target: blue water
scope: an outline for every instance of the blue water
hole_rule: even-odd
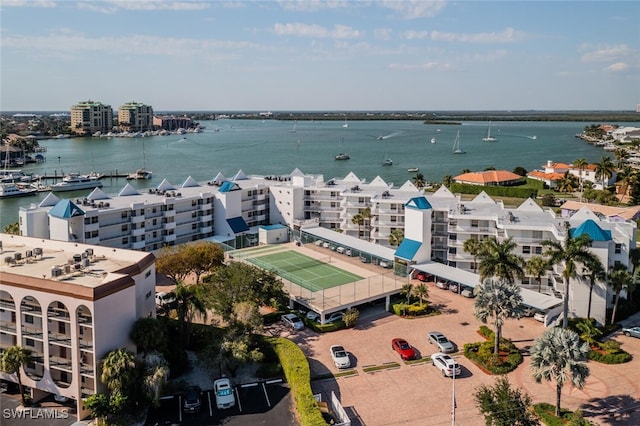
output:
[[[221,171],[228,178],[241,169],[247,174],[272,175],[289,173],[296,167],[306,173],[323,174],[325,178],[342,177],[352,171],[359,177],[369,181],[378,176],[398,186],[415,176],[406,169],[417,166],[427,181],[441,181],[445,175],[457,175],[464,169],[481,170],[491,166],[512,171],[517,165],[529,170],[540,168],[548,160],[570,162],[582,157],[592,162],[610,154],[575,137],[589,122],[492,122],[492,134],[500,140],[493,143],[481,142],[487,131],[487,122],[466,122],[461,125],[426,125],[419,121],[351,121],[345,129],[342,121],[298,121],[293,132],[293,122],[269,120],[220,120],[201,122],[206,128],[203,133],[136,138],[83,138],[44,140],[39,143],[47,148],[45,163],[24,166],[24,172],[48,175],[90,171],[127,173],[143,166],[145,157],[148,170],[153,170],[153,179],[146,181],[130,181],[133,186],[143,189],[156,186],[165,178],[174,185],[180,185],[189,175],[199,181],[208,181]],[[18,220],[18,207],[41,201],[47,193],[34,196],[0,201],[0,229]],[[115,195],[128,181],[122,179],[103,179],[103,191]],[[460,133],[460,145],[467,153],[463,155],[452,155],[452,147],[458,129]],[[349,153],[351,160],[337,161],[333,157],[339,152]],[[70,198],[88,194],[90,190],[59,194]],[[393,159],[393,166],[382,166],[384,157]],[[434,145],[429,142],[434,137],[438,140]]]

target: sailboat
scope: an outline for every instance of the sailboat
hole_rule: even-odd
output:
[[[387,154],[385,151],[385,157],[384,157],[382,165],[385,166],[389,166],[393,165],[393,162],[391,158],[387,156]]]
[[[462,150],[460,147],[459,129],[458,131],[453,146],[453,154],[466,154],[466,151]]]
[[[348,128],[348,125],[346,115],[345,116],[345,121],[343,125],[341,126],[344,128]]]
[[[292,128],[292,129],[289,130],[289,133],[296,133],[296,127],[297,123],[295,121]]]
[[[146,157],[144,147],[144,143],[142,144],[143,162],[143,167],[136,170],[136,172],[128,174],[127,180],[144,180],[152,178],[152,172],[146,169]]]
[[[436,139],[434,136],[433,138],[431,138],[430,142],[432,143],[430,144],[434,144],[436,143]]]
[[[335,156],[335,160],[346,160],[350,159],[350,157],[347,153],[341,152]],[[340,144],[339,145],[341,149],[342,147],[342,145],[343,139],[342,137]]]
[[[482,139],[485,142],[496,142],[497,140],[497,138],[493,136],[491,136],[491,121],[489,121],[488,129],[487,132],[487,136]]]

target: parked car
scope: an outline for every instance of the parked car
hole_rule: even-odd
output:
[[[325,324],[331,323],[335,322],[340,321],[344,318],[344,313],[342,312],[334,312],[325,317],[324,325]]]
[[[200,386],[190,386],[184,389],[183,396],[183,412],[188,413],[195,413],[199,411],[201,407],[201,400],[202,392]]]
[[[390,261],[383,260],[379,262],[379,264],[381,267],[389,269],[393,267],[393,263],[394,262]]]
[[[350,360],[348,352],[344,348],[343,346],[337,345],[332,345],[330,349],[331,356],[334,363],[337,368],[350,368]]]
[[[342,246],[339,246],[336,250],[337,253],[344,254],[345,250],[346,249]]]
[[[416,358],[417,354],[414,348],[405,340],[401,338],[394,338],[392,341],[392,349],[399,354],[402,360],[411,360]]]
[[[536,309],[530,306],[525,305],[521,305],[520,307],[523,313],[523,316],[528,317],[532,317],[536,313]]]
[[[290,314],[285,314],[281,316],[281,318],[285,325],[286,325],[294,330],[300,330],[304,328],[304,324],[300,318],[296,315],[292,313],[288,313]]]
[[[311,321],[318,322],[320,321],[320,314],[314,311],[310,311],[306,313],[306,318]]]
[[[176,301],[176,297],[174,293],[172,292],[159,292],[155,294],[155,301],[157,306],[164,307],[168,307],[175,303]]]
[[[316,240],[314,244],[319,247],[322,246],[323,242],[322,240]]]
[[[544,323],[546,315],[547,314],[543,311],[536,311],[534,314],[534,319],[540,322],[542,322]]]
[[[635,338],[640,338],[640,326],[635,326],[637,327],[623,328],[622,331],[626,336],[637,337]]]
[[[322,245],[323,248],[329,248],[330,246],[329,242],[324,242]]]
[[[456,376],[460,375],[461,371],[459,364],[453,359],[450,355],[442,353],[435,353],[431,355],[432,365],[436,366],[441,372],[443,376],[448,377]]]
[[[353,255],[353,253],[351,249],[347,249],[345,252],[346,256],[352,257]]]
[[[449,285],[448,282],[444,281],[437,281],[435,286],[441,289],[448,289]]]
[[[230,379],[224,377],[219,379],[214,382],[214,391],[215,395],[216,405],[218,409],[227,409],[233,407],[235,404],[235,396],[233,387],[231,383]]]
[[[450,283],[449,286],[449,290],[455,293],[458,293],[460,285],[457,283]]]
[[[470,298],[474,298],[475,296],[475,294],[473,288],[464,286],[460,293],[463,297]]]
[[[363,263],[371,263],[371,259],[365,256],[360,256],[360,261]]]
[[[420,271],[415,275],[415,279],[420,280],[418,281],[424,282],[428,280],[428,274],[422,271]]]
[[[437,346],[440,352],[445,353],[450,353],[455,351],[455,346],[443,333],[436,331],[430,331],[427,335],[429,343]]]

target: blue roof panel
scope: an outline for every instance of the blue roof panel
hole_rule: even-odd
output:
[[[75,204],[71,201],[67,199],[62,199],[49,211],[49,215],[56,217],[65,219],[77,216],[82,216],[86,213]]]
[[[422,210],[432,209],[431,205],[425,197],[421,196],[422,197],[415,197],[409,200],[405,205],[407,207],[414,208]]]
[[[396,257],[409,261],[413,260],[415,255],[418,251],[422,245],[422,243],[417,241],[405,238],[400,245],[396,251],[395,254]]]
[[[597,225],[592,219],[588,219],[579,226],[575,228],[570,229],[570,233],[573,238],[576,238],[584,234],[586,234],[590,237],[592,241],[608,241],[612,240],[612,235],[610,230],[604,230]]]
[[[244,232],[249,230],[248,226],[242,217],[237,217],[233,218],[227,219],[227,223],[229,224],[232,229],[233,232],[237,234],[238,233]]]

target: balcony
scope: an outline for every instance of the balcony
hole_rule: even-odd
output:
[[[5,309],[3,310],[15,312],[16,310],[15,304],[13,301],[4,299],[0,299],[0,308]]]
[[[77,319],[78,324],[82,324],[83,326],[88,327],[86,326],[92,327],[92,320],[91,316],[82,314],[78,314]]]
[[[4,321],[0,321],[0,331],[6,333],[16,334],[17,328],[16,323],[12,322]]]
[[[49,333],[48,339],[50,344],[51,343],[52,343],[69,347],[71,347],[71,336],[66,334],[58,333]]]
[[[93,351],[93,346],[92,341],[84,339],[80,339],[79,342],[79,346],[81,350],[88,351]]]
[[[49,365],[51,368],[55,368],[70,372],[72,371],[72,361],[71,359],[54,356],[51,356],[49,360]]]

